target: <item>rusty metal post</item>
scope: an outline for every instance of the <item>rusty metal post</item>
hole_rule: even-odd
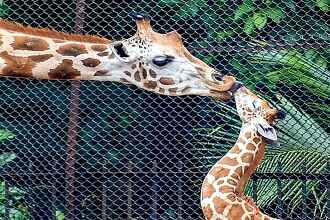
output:
[[[78,122],[79,107],[80,85],[80,81],[71,81],[71,92],[69,108],[68,138],[67,139],[67,156],[65,165],[66,185],[67,195],[66,199],[67,205],[66,207],[67,211],[66,215],[66,219],[71,220],[75,220],[75,209],[76,205],[75,190],[75,169],[76,153]],[[85,7],[85,0],[76,0],[76,10],[75,29],[74,27],[76,33],[81,33],[83,28],[83,15]]]

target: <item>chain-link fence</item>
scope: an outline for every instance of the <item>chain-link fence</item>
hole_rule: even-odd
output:
[[[159,219],[163,220],[186,219],[202,219],[199,198],[201,183],[208,170],[235,142],[240,126],[233,103],[220,103],[205,97],[172,97],[160,96],[129,86],[108,82],[94,82],[86,81],[76,84],[69,81],[42,81],[12,78],[1,78],[0,103],[1,146],[0,163],[0,219]],[[178,31],[183,37],[186,46],[197,56],[226,74],[232,74],[251,88],[272,100],[287,112],[287,118],[276,125],[280,141],[276,146],[268,146],[263,163],[248,185],[246,191],[264,212],[282,219],[329,219],[330,205],[329,183],[330,123],[329,20],[330,4],[328,0],[209,0],[114,1],[70,0],[65,1],[9,0],[0,2],[0,15],[6,19],[16,21],[38,27],[52,27],[60,31],[96,34],[115,39],[127,38],[135,33],[135,25],[129,14],[133,12],[145,12],[151,17],[153,28],[160,32]]]

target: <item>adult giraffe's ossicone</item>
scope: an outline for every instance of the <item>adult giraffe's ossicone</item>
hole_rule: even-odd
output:
[[[124,83],[133,84],[143,89],[165,95],[189,95],[212,96],[221,99],[228,99],[231,95],[230,89],[236,84],[233,76],[223,76],[189,53],[183,45],[180,35],[176,31],[165,34],[160,34],[153,31],[150,25],[150,20],[139,14],[136,18],[137,30],[136,34],[129,39],[111,42],[107,39],[93,36],[68,34],[46,29],[37,29],[6,21],[0,20],[0,75],[8,76],[43,79],[97,80],[102,81],[115,81]],[[216,80],[214,75],[220,75],[220,81]]]

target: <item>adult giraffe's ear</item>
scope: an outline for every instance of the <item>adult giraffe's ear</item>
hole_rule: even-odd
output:
[[[256,124],[256,126],[257,132],[267,140],[270,142],[274,142],[277,141],[277,137],[276,130],[271,126],[264,120],[261,121]]]

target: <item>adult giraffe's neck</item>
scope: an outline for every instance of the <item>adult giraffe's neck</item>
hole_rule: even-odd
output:
[[[43,79],[62,79],[83,80],[124,81],[124,74],[117,71],[116,75],[112,74],[112,61],[116,58],[109,48],[109,42],[105,39],[91,38],[86,36],[86,42],[84,42],[84,36],[68,35],[67,34],[45,30],[48,34],[52,34],[58,38],[53,38],[44,36],[40,36],[7,30],[0,28],[0,75],[7,76]],[[36,31],[42,32],[44,30],[36,29]],[[34,31],[35,29],[30,30]]]
[[[252,125],[248,124],[243,124],[237,141],[235,144],[224,157],[223,157],[213,166],[208,175],[209,182],[214,182],[213,186],[216,185],[218,186],[218,191],[223,194],[230,193],[234,193],[240,195],[242,195],[245,186],[250,177],[253,173],[263,157],[264,154],[265,144],[262,138],[259,134],[252,129]]]

